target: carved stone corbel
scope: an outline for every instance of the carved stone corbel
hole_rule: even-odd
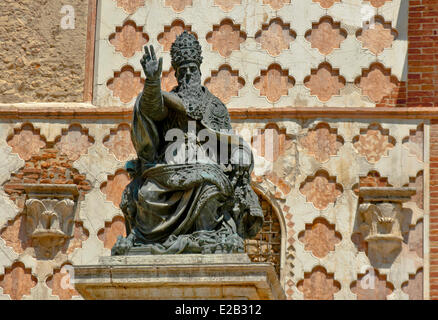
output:
[[[360,222],[359,229],[368,245],[368,257],[372,263],[379,263],[383,266],[393,261],[400,252],[404,235],[408,232],[412,213],[411,209],[403,208],[403,203],[411,200],[411,196],[416,192],[415,188],[405,187],[398,188],[394,187],[362,187],[359,191],[359,196],[363,201],[359,206],[358,210]]]
[[[73,230],[75,210],[75,205],[78,193],[77,185],[61,185],[49,184],[45,185],[31,184],[27,184],[23,186],[28,198],[25,203],[25,210],[27,231],[32,240],[32,245],[35,249],[38,256],[49,258],[53,257],[56,253],[65,243],[67,239],[71,238]]]

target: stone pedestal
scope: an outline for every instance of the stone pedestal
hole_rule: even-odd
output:
[[[137,255],[120,256],[101,257],[98,265],[74,266],[74,281],[76,289],[85,299],[223,299],[267,300],[285,299],[285,295],[272,265],[267,263],[252,263],[246,254],[213,254],[207,255],[195,254],[173,255]]]

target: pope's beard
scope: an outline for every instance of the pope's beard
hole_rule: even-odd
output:
[[[202,109],[204,91],[203,91],[201,83],[200,74],[198,73],[196,74],[192,74],[189,79],[184,78],[180,80],[177,92],[178,96],[182,99],[184,105],[189,115],[196,118],[202,117]]]
[[[193,74],[188,81],[184,78],[179,81],[178,82],[178,94],[184,98],[187,98],[193,96],[197,97],[201,92],[202,94],[202,88],[200,75],[199,73],[197,74]]]

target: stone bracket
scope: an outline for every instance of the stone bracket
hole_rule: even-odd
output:
[[[358,211],[360,224],[359,229],[364,239],[368,244],[368,256],[372,263],[379,261],[386,265],[390,264],[400,252],[405,233],[409,232],[409,228],[412,212],[410,209],[403,208],[402,204],[411,200],[412,195],[416,192],[416,188],[406,187],[397,188],[395,187],[361,187],[359,190],[359,196],[363,201],[359,206]]]
[[[49,184],[24,184],[23,187],[27,195],[27,199],[25,203],[26,225],[27,231],[32,239],[32,244],[35,248],[43,257],[48,258],[53,257],[59,248],[64,244],[67,239],[71,237],[74,221],[75,209],[75,201],[78,195],[78,190],[76,185]]]

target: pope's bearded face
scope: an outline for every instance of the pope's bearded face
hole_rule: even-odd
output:
[[[193,62],[192,62],[181,65],[178,69],[176,75],[178,83],[182,88],[195,87],[200,87],[201,85],[201,74],[199,68],[197,64]]]

